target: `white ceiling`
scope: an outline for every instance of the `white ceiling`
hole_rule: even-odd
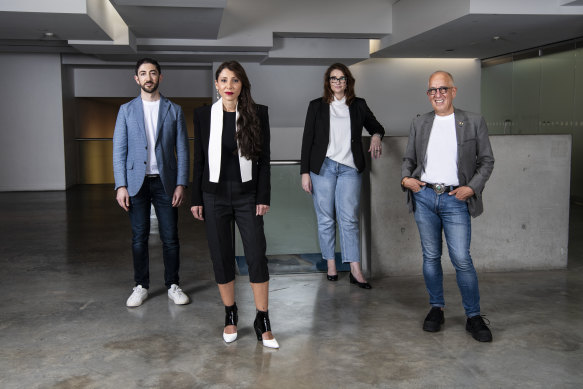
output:
[[[83,54],[102,64],[133,61],[142,56],[153,56],[164,62],[192,64],[203,64],[230,59],[268,64],[326,64],[338,60],[351,64],[370,58],[411,57],[479,58],[484,59],[583,37],[583,0],[418,0],[320,0],[38,0],[0,1],[0,52],[55,52]]]

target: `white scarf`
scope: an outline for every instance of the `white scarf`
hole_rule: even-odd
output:
[[[223,109],[222,98],[212,105],[211,110],[211,120],[208,153],[209,175],[209,181],[215,183],[219,183],[221,163],[222,142],[223,120]],[[238,146],[239,159],[241,178],[242,182],[252,181],[252,161],[242,156]],[[238,110],[236,108],[236,124],[239,116]]]

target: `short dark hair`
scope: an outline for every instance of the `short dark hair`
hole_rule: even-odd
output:
[[[151,64],[155,66],[159,74],[161,74],[161,68],[159,64],[155,59],[146,57],[138,60],[135,67],[135,74],[138,75],[138,70],[142,64],[147,63]]]

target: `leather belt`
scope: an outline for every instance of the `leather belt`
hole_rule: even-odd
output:
[[[442,184],[438,183],[434,184],[426,183],[426,187],[433,189],[436,194],[440,195],[440,194],[449,192],[454,190],[458,188],[460,186],[455,186]]]

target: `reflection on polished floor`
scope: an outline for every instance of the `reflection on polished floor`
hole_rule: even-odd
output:
[[[392,277],[370,280],[375,288],[369,291],[350,286],[345,273],[337,283],[328,282],[322,274],[273,275],[270,285],[270,317],[281,350],[264,349],[257,341],[251,328],[255,312],[247,277],[240,277],[237,286],[239,313],[239,340],[227,346],[221,338],[224,311],[214,282],[203,227],[192,220],[186,207],[181,208],[180,230],[182,266],[181,285],[193,301],[186,307],[169,303],[163,283],[160,245],[155,236],[151,241],[151,294],[142,307],[127,309],[124,303],[132,289],[129,218],[117,207],[111,186],[79,186],[65,192],[0,193],[0,264],[4,273],[0,287],[0,388],[394,388],[578,388],[583,387],[583,206],[572,206],[568,270],[480,274],[483,309],[491,323],[494,340],[490,345],[476,342],[465,332],[463,312],[453,276],[446,277],[448,308],[443,332],[432,334],[421,331],[421,323],[428,309],[422,277]]]

